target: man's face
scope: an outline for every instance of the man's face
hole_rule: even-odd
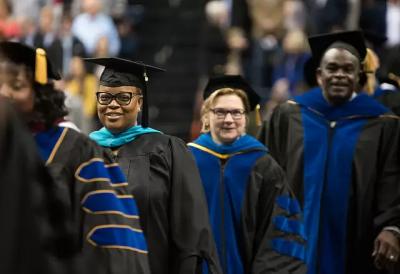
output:
[[[326,51],[321,61],[320,67],[317,70],[317,80],[320,87],[322,88],[324,97],[332,104],[336,105],[341,104],[347,101],[351,98],[353,92],[356,91],[359,79],[360,65],[358,58],[348,51],[349,50],[338,48],[332,48]]]

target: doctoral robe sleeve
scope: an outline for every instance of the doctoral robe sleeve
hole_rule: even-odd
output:
[[[252,171],[242,210],[242,222],[244,250],[246,273],[250,273],[254,274],[281,273],[290,269],[295,271],[287,273],[305,273],[305,266],[302,261],[283,253],[279,243],[285,240],[295,240],[299,247],[304,248],[304,239],[300,239],[299,235],[299,231],[289,231],[288,226],[284,226],[290,222],[294,226],[301,227],[302,216],[299,204],[297,200],[293,195],[288,185],[283,171],[272,157],[268,155],[258,160]]]
[[[170,216],[172,240],[175,251],[174,254],[174,269],[173,273],[180,274],[190,274],[201,273],[202,263],[206,260],[211,273],[222,273],[218,262],[216,249],[209,221],[207,204],[199,173],[192,155],[183,142],[177,139],[171,139],[171,167],[172,171]]]
[[[139,215],[134,197],[126,192],[127,181],[118,164],[113,162],[111,155],[88,139],[72,134],[71,138],[66,138],[64,146],[72,155],[66,155],[61,147],[53,166],[53,172],[63,172],[70,175],[70,181],[59,184],[59,192],[63,193],[64,204],[69,206],[68,224],[73,243],[69,244],[74,247],[70,252],[69,256],[73,262],[74,267],[70,269],[70,273],[122,274],[131,273],[149,274],[150,272],[147,254],[147,244],[139,222]],[[67,157],[71,157],[73,163],[62,165],[57,164]],[[71,142],[75,135],[76,140]],[[60,274],[69,272],[56,272]],[[68,255],[63,255],[65,259]],[[71,145],[73,149],[69,150]]]
[[[272,156],[285,171],[286,163],[285,158],[286,152],[287,136],[289,128],[288,121],[287,113],[285,112],[285,108],[287,108],[286,103],[277,107],[276,107],[273,113],[268,126],[265,126],[266,130],[267,130],[264,136],[265,138],[264,142],[268,148]]]

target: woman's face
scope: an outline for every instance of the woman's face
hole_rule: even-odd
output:
[[[239,96],[232,94],[228,95],[224,95],[217,97],[214,104],[211,108],[209,114],[210,129],[211,135],[214,141],[219,144],[228,144],[234,142],[235,140],[246,132],[246,117],[245,108],[241,98]]]
[[[9,98],[15,104],[19,111],[25,114],[29,114],[33,113],[34,109],[34,104],[35,96],[33,86],[26,73],[22,66],[20,67],[17,72],[9,70],[7,65],[3,63],[0,67],[0,95]]]
[[[99,91],[97,94],[97,108],[98,116],[102,124],[109,130],[114,133],[119,133],[124,131],[130,127],[137,125],[137,117],[141,107],[142,102],[141,91],[139,88],[131,86],[109,87],[100,85]]]

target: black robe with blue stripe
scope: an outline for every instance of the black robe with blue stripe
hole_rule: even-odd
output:
[[[207,262],[210,267],[212,273],[217,274],[221,273],[212,236],[204,193],[201,184],[199,175],[193,158],[183,141],[175,137],[159,133],[146,133],[138,136],[133,140],[118,148],[114,148],[115,158],[126,175],[129,183],[128,191],[135,196],[141,217],[140,222],[143,228],[148,245],[151,273],[158,274],[196,274],[201,273],[202,263]]]
[[[366,95],[361,94],[345,104],[335,107],[328,104],[323,97],[321,89],[317,88],[279,106],[274,112],[269,129],[267,140],[271,153],[285,171],[290,185],[299,199],[304,213],[304,219],[302,232],[307,242],[307,247],[301,250],[298,245],[300,241],[292,240],[283,248],[276,248],[276,261],[282,258],[293,258],[292,263],[268,273],[303,273],[314,274],[318,273],[351,274],[380,273],[373,265],[372,255],[374,240],[384,226],[400,226],[400,161],[399,157],[400,127],[400,120],[381,105]],[[291,267],[299,261],[305,262],[308,268],[307,272],[294,271]]]
[[[46,257],[50,273],[81,273],[112,274],[141,273],[146,274],[150,273],[148,258],[147,244],[139,222],[139,215],[135,200],[126,190],[127,181],[117,163],[113,162],[112,156],[99,147],[85,136],[71,129],[60,127],[56,127],[37,133],[35,137],[41,155],[52,177],[56,205],[48,208],[61,222],[56,231],[44,222],[40,228],[47,240],[49,252]]]
[[[284,235],[280,230],[285,230],[286,223],[290,221],[296,224],[302,218],[297,201],[290,193],[286,183],[284,174],[282,170],[268,153],[266,147],[248,135],[243,136],[231,145],[217,145],[212,140],[210,134],[204,134],[192,143],[188,144],[196,160],[201,176],[207,199],[211,223],[220,261],[225,274],[263,273],[268,266],[269,257],[274,254],[272,248],[276,243],[272,241],[274,235]],[[299,263],[298,268],[303,267],[303,263]]]

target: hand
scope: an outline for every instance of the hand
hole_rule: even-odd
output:
[[[375,257],[374,262],[375,266],[379,269],[389,269],[392,265],[398,261],[400,253],[400,245],[399,241],[394,232],[390,231],[382,230],[375,240],[374,245],[374,250],[372,256]]]

